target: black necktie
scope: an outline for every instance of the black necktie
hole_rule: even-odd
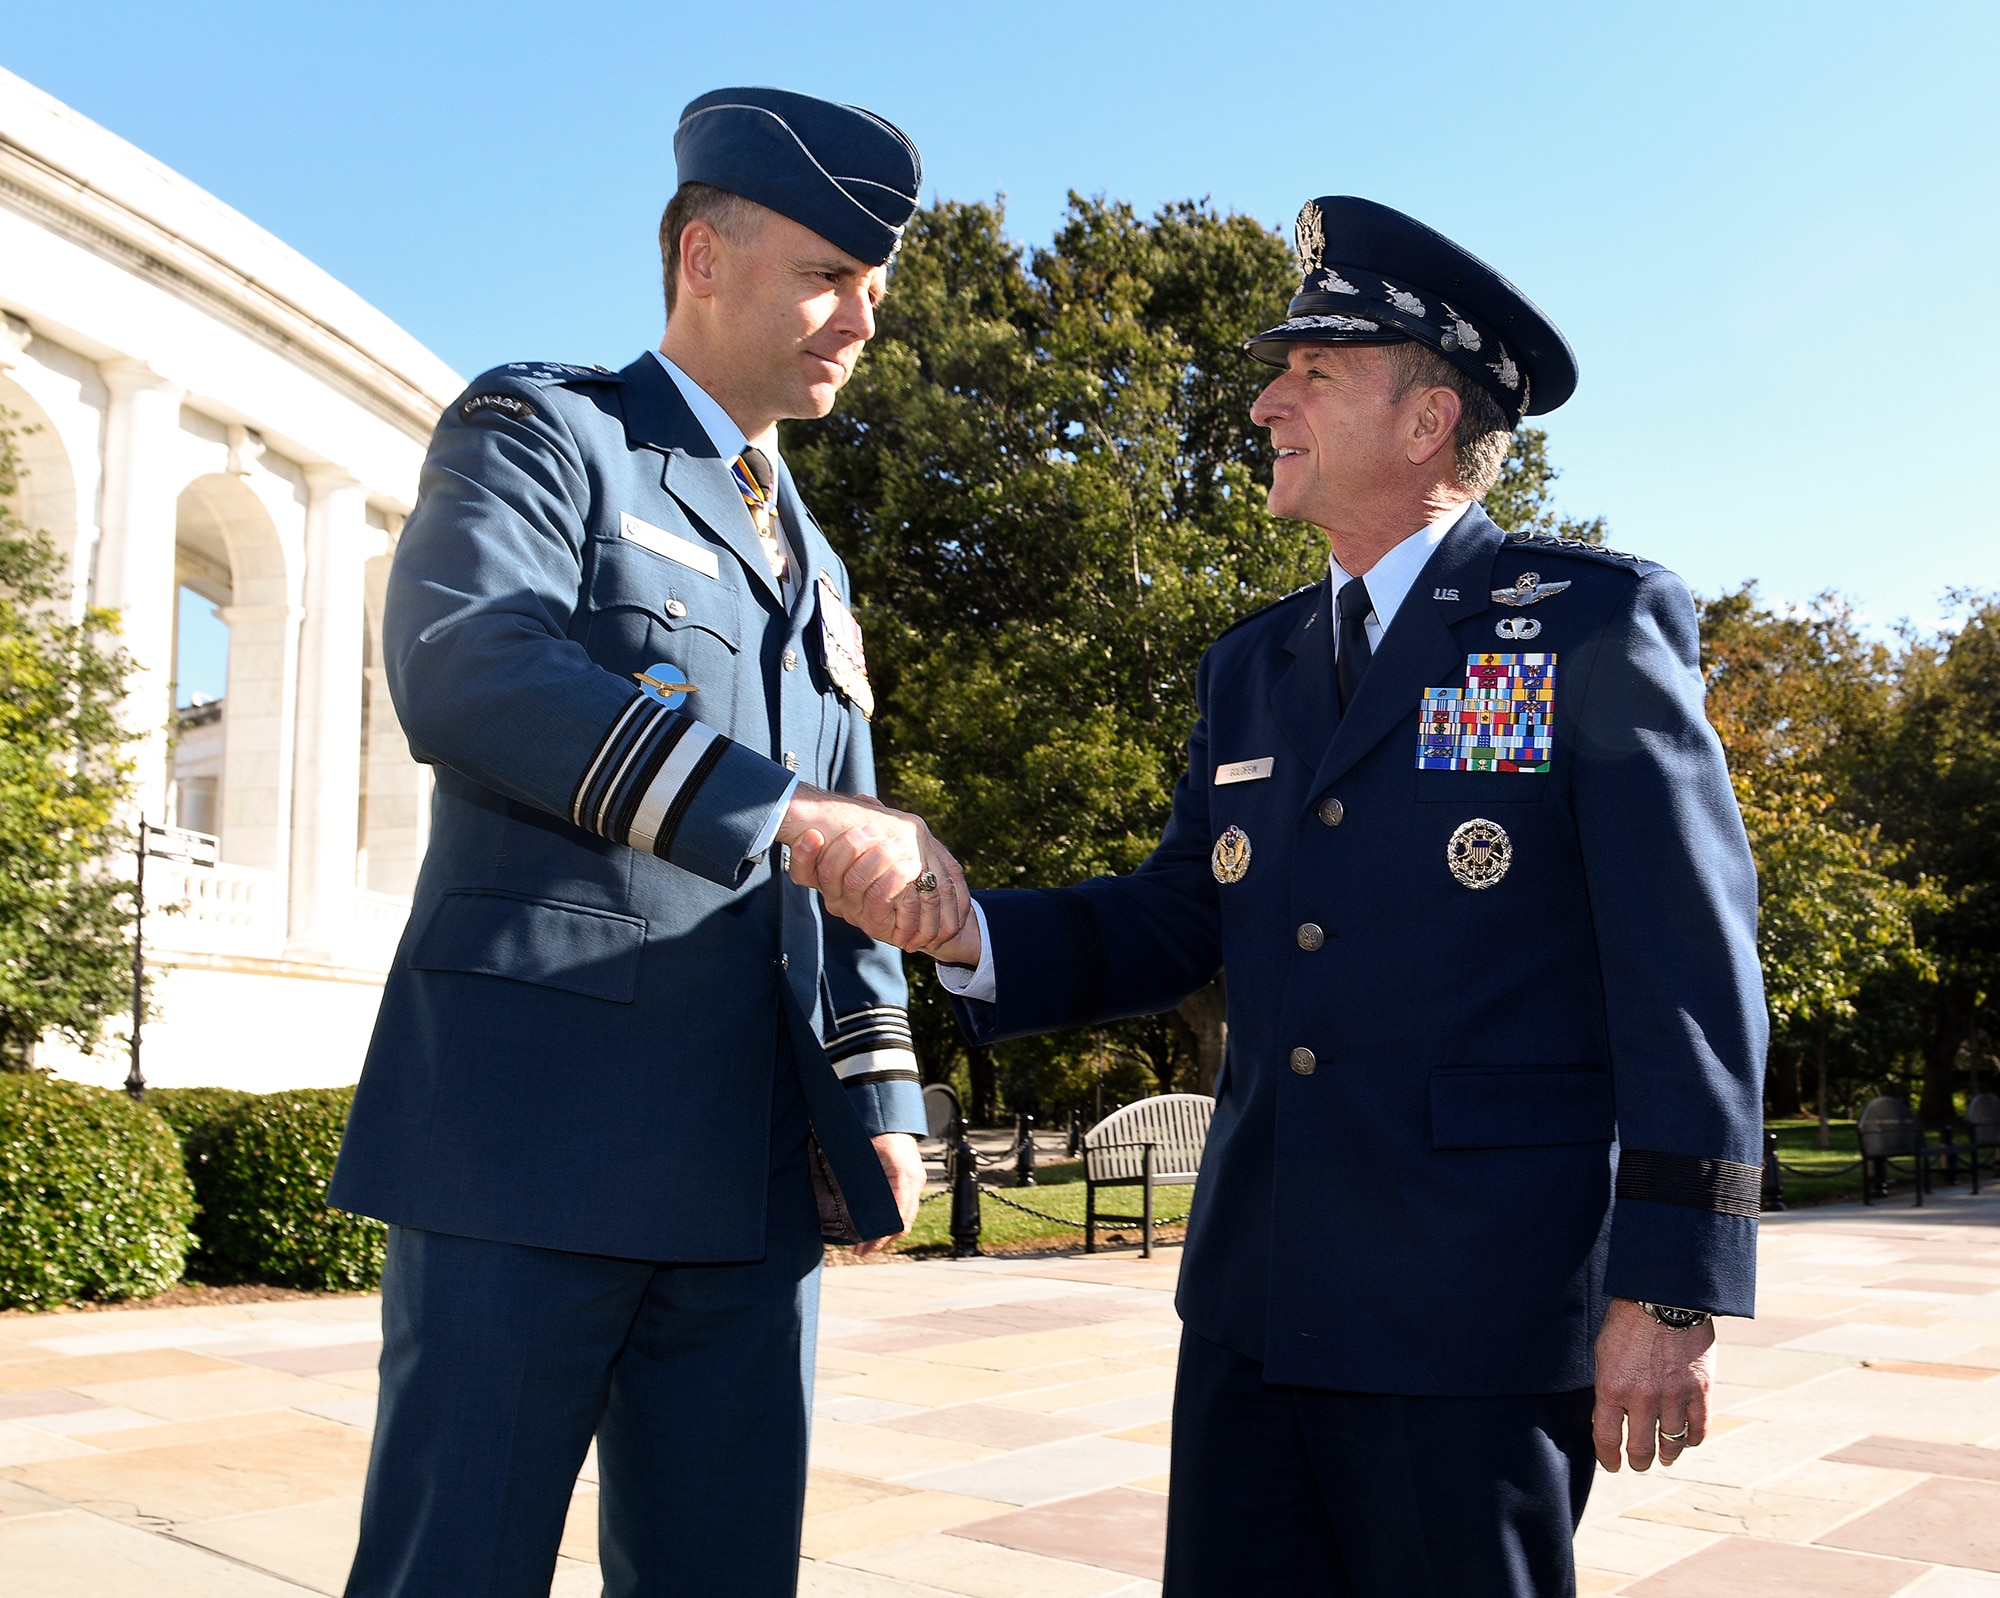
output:
[[[1374,608],[1363,579],[1353,577],[1340,590],[1337,597],[1338,626],[1337,649],[1337,677],[1340,706],[1344,714],[1360,684],[1372,655],[1366,628],[1366,618]]]

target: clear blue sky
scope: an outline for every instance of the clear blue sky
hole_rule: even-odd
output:
[[[904,124],[924,150],[930,194],[964,199],[1004,193],[1019,238],[1046,240],[1072,188],[1151,206],[1193,194],[1283,225],[1310,194],[1358,192],[1415,213],[1497,264],[1562,325],[1581,357],[1579,396],[1548,421],[1566,510],[1610,517],[1614,544],[1668,562],[1707,593],[1755,577],[1774,600],[1840,589],[1878,626],[1940,618],[1948,585],[2000,588],[2000,554],[1990,522],[2000,367],[2000,180],[1994,112],[2000,7],[1987,4],[1437,4],[987,4],[587,3],[110,4],[10,7],[1,63],[195,179],[345,280],[465,372],[524,357],[619,364],[657,338],[660,313],[653,234],[672,181],[671,134],[681,105],[709,87],[759,81],[855,100]]]

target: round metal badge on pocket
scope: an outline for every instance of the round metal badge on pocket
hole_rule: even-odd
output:
[[[1475,890],[1489,887],[1500,881],[1508,871],[1512,857],[1511,841],[1503,827],[1488,820],[1476,818],[1459,825],[1447,843],[1447,865],[1454,878],[1463,885]]]
[[[1218,839],[1213,849],[1211,862],[1213,875],[1218,882],[1225,885],[1238,883],[1247,875],[1251,861],[1251,842],[1241,828],[1231,825]]]

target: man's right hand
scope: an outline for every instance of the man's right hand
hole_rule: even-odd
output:
[[[961,868],[920,817],[891,809],[870,798],[830,793],[800,785],[778,830],[777,841],[790,847],[789,874],[795,883],[820,891],[828,908],[871,936],[917,953],[956,946],[969,920],[970,900]]]

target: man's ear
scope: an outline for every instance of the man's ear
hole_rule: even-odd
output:
[[[1428,464],[1453,438],[1463,407],[1459,397],[1450,387],[1436,386],[1422,392],[1412,410],[1407,459],[1414,465]]]
[[[722,242],[710,222],[697,218],[689,222],[683,230],[679,243],[677,269],[680,275],[680,292],[699,298],[709,298],[715,294],[719,263],[718,258]]]

